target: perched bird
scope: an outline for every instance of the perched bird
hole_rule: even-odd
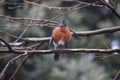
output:
[[[74,31],[70,30],[71,29],[67,27],[65,21],[66,20],[64,20],[60,22],[58,26],[54,29],[52,33],[52,37],[49,43],[49,47],[51,47],[52,43],[54,45],[54,49],[63,49],[67,48],[67,45],[69,41],[70,41],[72,37],[72,32]],[[54,59],[55,61],[59,60],[59,58],[60,54],[58,53],[56,54],[54,54]]]

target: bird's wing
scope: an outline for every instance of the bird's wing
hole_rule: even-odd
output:
[[[78,38],[78,37],[75,31],[73,31],[70,27],[69,29],[73,34],[73,38],[74,36],[77,40]]]
[[[53,38],[51,38],[49,42],[48,48],[51,49],[53,48]]]

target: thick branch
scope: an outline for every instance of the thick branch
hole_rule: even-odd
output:
[[[116,26],[118,27],[113,27],[101,29],[96,30],[92,31],[87,31],[75,32],[77,36],[87,37],[88,36],[98,35],[102,34],[115,32],[120,31],[120,26]],[[50,37],[45,37],[43,38],[22,38],[20,39],[24,41],[16,43],[10,43],[11,46],[20,46],[27,42],[47,42],[52,38]],[[9,36],[11,36],[11,34],[10,33],[6,33],[7,35],[10,34]],[[16,38],[17,38],[17,37],[16,36]],[[4,46],[5,46],[5,45],[4,44]]]
[[[115,32],[120,31],[120,26],[115,27],[107,28],[91,31],[87,31],[75,32],[77,36],[87,37],[88,36],[98,35],[107,33],[111,33]],[[44,38],[25,38],[25,41],[29,41],[32,42],[30,41],[35,42],[46,42],[50,40],[52,38],[50,37],[46,37]]]
[[[77,36],[89,36],[101,34],[108,33],[112,33],[118,31],[120,31],[120,26],[116,26],[118,27],[113,27],[100,29],[91,31],[86,31],[76,32]]]
[[[88,49],[79,48],[75,49],[71,49],[57,50],[15,50],[12,52],[9,52],[9,50],[6,49],[2,50],[4,49],[0,50],[0,53],[8,53],[8,51],[9,53],[22,54],[26,52],[29,54],[44,54],[42,55],[47,54],[51,54],[56,53],[65,54],[63,53],[70,54],[83,52],[88,53],[99,53],[112,54],[115,52],[116,52],[120,53],[120,49]]]

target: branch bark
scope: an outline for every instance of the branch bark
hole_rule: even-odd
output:
[[[120,26],[116,26],[118,27],[113,27],[100,29],[91,31],[86,31],[76,32],[77,36],[89,36],[98,35],[106,33],[112,33],[118,31],[120,31]]]
[[[19,70],[29,57],[31,55],[26,55],[21,63],[20,63],[15,71],[9,79],[10,80],[14,79],[14,78]]]
[[[116,52],[120,53],[120,49],[86,49],[82,48],[79,48],[75,49],[71,49],[57,50],[15,50],[15,49],[11,52],[8,51],[10,50],[6,49],[2,50],[4,49],[0,50],[0,53],[9,53],[19,54],[23,54],[27,52],[27,54],[42,54],[43,55],[48,54],[59,53],[64,54],[64,53],[68,54],[81,53],[79,52],[91,53],[95,53],[108,54],[114,54],[114,52]]]
[[[116,26],[118,27],[113,27],[101,29],[96,30],[92,31],[86,31],[76,32],[74,31],[77,36],[82,37],[86,37],[90,36],[103,34],[107,33],[111,33],[115,32],[120,31],[120,26]],[[14,43],[9,43],[10,46],[16,46],[14,47],[19,46],[26,44],[28,42],[47,42],[52,38],[50,37],[45,37],[43,38],[21,38],[19,39],[24,41],[20,42]],[[11,34],[6,32],[5,34],[11,36],[11,37],[13,37],[13,36],[10,35],[13,35]],[[1,44],[4,46],[6,45]],[[17,37],[15,37],[15,38],[19,38]]]
[[[28,18],[20,17],[16,18],[8,16],[2,15],[0,15],[0,17],[8,19],[12,21],[18,20],[22,20],[25,21],[23,20],[34,21],[43,22],[50,23],[59,24],[55,21],[44,19],[40,19]]]
[[[87,31],[75,32],[77,36],[82,37],[86,37],[90,36],[103,34],[107,33],[111,33],[115,32],[120,31],[120,26],[116,26],[118,27],[113,27],[101,29],[96,30],[92,31]],[[50,40],[52,38],[50,37],[47,37],[43,38],[26,38],[23,40],[30,42],[46,42]]]
[[[108,8],[119,20],[120,18],[120,14],[118,13],[114,7],[116,6],[112,6],[108,4],[104,1],[103,0],[99,0],[102,4]]]
[[[8,42],[7,42],[3,39],[0,37],[0,41],[1,41],[6,45],[4,46],[8,46],[7,47],[11,53],[12,50],[13,51],[11,47]]]
[[[113,79],[113,80],[117,80],[118,77],[119,79],[120,74],[120,70],[119,70]]]
[[[3,77],[6,71],[10,64],[11,63],[15,60],[27,54],[21,54],[15,57],[9,61],[8,62],[2,71],[0,75],[0,80],[2,80]],[[11,52],[12,52],[12,51],[11,50]]]

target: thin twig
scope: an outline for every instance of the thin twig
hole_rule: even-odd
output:
[[[6,54],[8,55],[0,56],[0,59],[12,56],[15,54]]]
[[[60,17],[69,13],[80,9],[83,8],[90,6],[97,6],[96,3],[97,2],[93,3],[89,3],[86,5],[79,5],[72,9],[69,9],[67,12],[61,13],[50,20],[54,20],[59,17]],[[98,7],[104,7],[102,5],[98,5]]]
[[[2,30],[0,30],[1,35],[2,34],[5,34],[9,36],[15,38],[17,38],[19,37],[12,34]],[[23,38],[18,38],[20,39],[21,39]]]
[[[26,20],[31,21],[44,22],[57,24],[57,22],[55,21],[44,19],[37,19],[31,18],[19,17],[16,18],[8,16],[2,15],[0,15],[0,17],[8,19],[12,21],[19,20],[24,20],[22,21]]]
[[[15,78],[15,76],[22,66],[25,62],[31,55],[31,54],[29,54],[26,52],[28,55],[27,54],[21,63],[20,63],[15,71],[12,76],[11,76],[9,80],[13,80],[11,79]],[[37,44],[31,47],[33,48],[34,46],[34,49],[36,49],[43,45],[43,43],[39,43]],[[33,55],[34,54],[32,54],[32,55]]]
[[[119,70],[113,79],[113,80],[117,80],[117,78],[120,78],[120,70]]]
[[[118,19],[120,19],[120,15],[114,8],[114,7],[108,4],[104,1],[103,0],[99,0],[102,4],[108,8]]]
[[[118,4],[118,1],[120,0],[115,0],[114,9],[116,9]]]
[[[32,2],[25,0],[23,1],[27,4],[31,4],[35,6],[38,6],[43,8],[54,9],[70,9],[74,7],[56,7],[44,5],[33,2]]]
[[[20,35],[18,39],[17,38],[15,42],[18,42],[19,38],[21,38],[30,27],[26,27],[22,33]],[[32,19],[34,18],[36,14],[33,14]],[[34,12],[36,13],[37,8],[35,6],[35,11]],[[32,20],[31,20],[29,24],[32,24]]]
[[[116,27],[105,28],[91,31],[86,31],[76,32],[77,36],[87,36],[85,37],[89,36],[98,35],[106,33],[111,33],[115,32],[120,31],[120,26],[116,26]]]
[[[21,54],[17,56],[10,60],[6,65],[2,71],[0,75],[0,80],[2,80],[3,77],[7,69],[10,64],[11,63],[15,60],[27,54]]]
[[[21,63],[20,63],[15,71],[9,79],[10,80],[12,80],[14,78],[18,71],[26,61],[30,56],[31,55],[26,55]]]

